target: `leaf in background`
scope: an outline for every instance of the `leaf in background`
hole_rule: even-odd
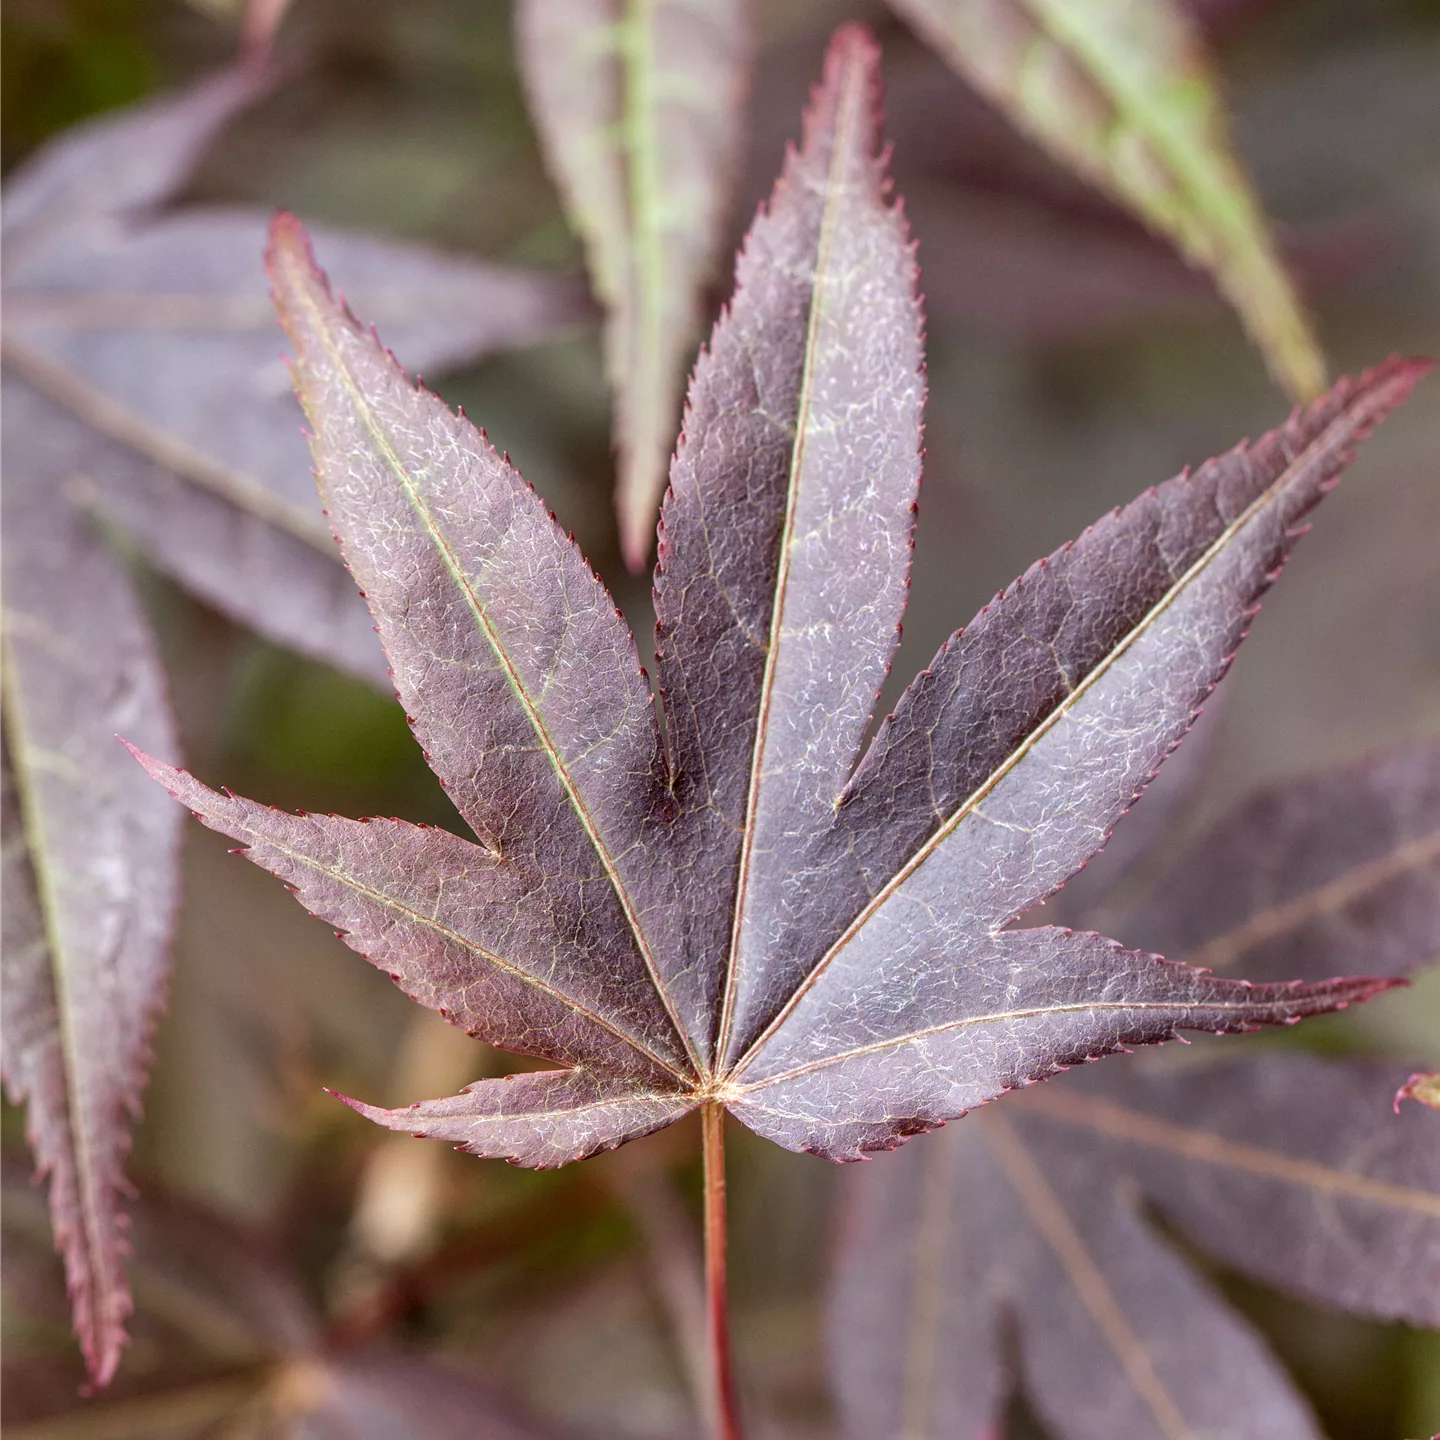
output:
[[[1140,1077],[1122,1075],[1123,1085],[1100,1071],[1081,1084],[1034,1092],[1020,1114],[1042,1150],[1065,1127],[1086,1134],[1085,1147],[1131,1175],[1171,1219],[1211,1255],[1272,1285],[1356,1313],[1440,1328],[1440,1131],[1423,1110],[1397,1125],[1390,1106],[1398,1078],[1393,1067],[1352,1061],[1336,1065],[1296,1054]]]
[[[1028,0],[891,0],[892,6],[954,67],[1037,141],[1170,239],[1192,263],[1208,269],[1241,316],[1278,382],[1299,400],[1313,399],[1324,387],[1324,360],[1289,279],[1281,265],[1250,184],[1231,152],[1219,97],[1197,29],[1175,0]]]
[[[147,736],[157,747],[175,748],[161,669],[129,579],[64,492],[70,476],[104,460],[103,447],[55,416],[50,402],[13,377],[5,384],[4,730],[14,788],[6,796],[3,1069],[11,1097],[28,1103],[27,1126],[39,1173],[48,1176],[56,1244],[64,1254],[77,1332],[94,1384],[107,1384],[118,1362],[131,1303],[123,1272],[125,1183],[122,1168],[149,1058],[149,1031],[164,994],[168,932],[176,894],[179,827],[133,777],[115,732]]]
[[[1189,266],[1172,244],[1035,145],[916,38],[896,32],[886,50],[886,131],[893,144],[895,182],[925,257],[925,302],[929,328],[954,326],[1034,347],[1127,333],[1138,324],[1211,315],[1227,304],[1206,272]],[[1282,260],[1305,295],[1328,295],[1378,275],[1402,243],[1393,221],[1374,211],[1327,211],[1289,226],[1277,238]],[[765,47],[757,69],[747,121],[751,134],[746,172],[737,189],[747,201],[768,191],[772,159],[792,132],[793,73],[804,58],[796,43]]]
[[[1412,1099],[1433,1109],[1440,1110],[1440,1072],[1414,1072],[1397,1090],[1391,1106],[1398,1115],[1402,1101]]]
[[[1434,1325],[1440,1318],[1440,1149],[1434,1145],[1434,1117],[1417,1110],[1401,1125],[1388,1111],[1393,1074],[1363,1062],[1327,1063],[1300,1056],[1275,1056],[1146,1077],[1139,1066],[1078,1072],[1029,1094],[854,1177],[830,1319],[832,1365],[845,1435],[977,1440],[994,1433],[1005,1397],[997,1341],[1007,1320],[1015,1325],[1021,1384],[1055,1440],[1135,1440],[1218,1433],[1244,1440],[1318,1440],[1319,1431],[1295,1389],[1248,1325],[1197,1275],[1143,1215],[1147,1200],[1187,1237],[1226,1263],[1287,1289],[1364,1314]]]
[[[77,1330],[97,1385],[114,1373],[130,1303],[121,1268],[123,1159],[143,1080],[150,1020],[164,988],[164,946],[175,889],[175,825],[145,787],[137,791],[113,735],[119,729],[173,752],[163,681],[128,581],[93,532],[92,508],[121,524],[158,565],[232,617],[388,688],[385,662],[312,494],[300,422],[260,285],[264,214],[222,209],[156,216],[152,208],[172,194],[217,130],[270,83],[255,64],[224,70],[182,93],[79,127],[42,149],[5,187],[6,734],[18,795],[7,800],[7,958],[6,1075],[15,1096],[27,1098],[39,1168],[50,1173],[57,1239],[67,1253]],[[550,331],[583,313],[577,294],[563,282],[487,267],[361,236],[331,237],[342,267],[430,363],[443,364]]]
[[[436,1363],[408,1346],[353,1346],[328,1334],[308,1295],[311,1280],[282,1264],[265,1240],[179,1200],[148,1193],[136,1206],[132,1271],[140,1309],[136,1324],[152,1353],[152,1365],[129,1379],[128,1394],[75,1406],[73,1379],[39,1334],[10,1340],[24,1369],[7,1391],[6,1435],[24,1440],[79,1434],[116,1440],[231,1434],[267,1440],[342,1436],[354,1440],[541,1440],[542,1432],[502,1403],[490,1387],[454,1364]],[[24,1187],[7,1182],[4,1213],[7,1264],[35,1264],[45,1225]]]
[[[516,14],[519,56],[534,116],[569,213],[585,244],[595,291],[607,308],[606,361],[616,406],[615,436],[619,460],[617,499],[623,553],[632,571],[644,569],[681,403],[683,369],[699,323],[701,292],[715,261],[727,187],[737,163],[750,44],[743,0],[524,0]]]
[[[1225,304],[1204,274],[1188,267],[1174,251],[1136,226],[1019,193],[992,193],[982,188],[919,176],[906,185],[906,211],[927,255],[926,306],[932,322],[953,322],[980,333],[1038,347],[1077,341],[1089,344],[1141,324],[1205,317]],[[1309,227],[1287,238],[1281,255],[1304,292],[1331,297],[1380,272],[1395,248],[1394,229],[1375,217],[1352,216]]]
[[[388,689],[387,673],[363,608],[340,569],[330,530],[316,509],[300,418],[276,344],[260,265],[268,216],[260,210],[220,207],[156,214],[150,208],[176,192],[205,143],[262,85],[254,67],[222,72],[190,90],[63,135],[19,172],[7,187],[7,235],[18,233],[6,258],[4,360],[82,421],[152,462],[93,478],[87,498],[125,528],[156,565],[236,621]],[[583,319],[584,303],[569,281],[449,257],[424,247],[335,231],[324,238],[338,275],[418,365],[441,369],[508,345],[530,343]]]
[[[839,1160],[886,1148],[1065,1065],[1173,1036],[1180,1026],[1228,1033],[1341,1007],[1389,986],[1369,979],[1250,986],[1066,930],[1005,928],[1085,863],[1185,730],[1223,673],[1309,511],[1332,485],[1360,439],[1408,392],[1424,366],[1396,360],[1337,388],[1272,434],[1150,491],[1035,567],[941,649],[855,764],[896,639],[910,555],[922,391],[914,261],[878,155],[878,49],[851,27],[834,39],[804,137],[740,256],[738,293],[697,367],[662,530],[656,613],[667,750],[632,640],[611,598],[520,476],[468,423],[414,383],[332,295],[294,219],[277,219],[269,265],[311,428],[322,497],[389,656],[397,691],[432,767],[481,843],[395,821],[284,814],[208,788],[161,760],[141,761],[208,825],[232,836],[410,994],[486,1040],[569,1067],[474,1083],[460,1096],[393,1111],[356,1106],[381,1123],[538,1167],[586,1157],[718,1100],[767,1138]]]
[[[1440,741],[1431,737],[1317,776],[1303,776],[1262,791],[1178,856],[1153,893],[1119,923],[1135,942],[1206,968],[1258,979],[1336,974],[1363,956],[1366,968],[1397,975],[1440,958]]]
[[[996,1347],[1004,1312],[1018,1321],[1023,1383],[1059,1440],[1204,1433],[1210,1427],[1241,1439],[1318,1433],[1259,1342],[1144,1221],[1147,1200],[1192,1241],[1226,1264],[1317,1302],[1384,1319],[1440,1326],[1440,1152],[1423,1111],[1398,1126],[1389,1110],[1398,1075],[1363,1061],[1329,1065],[1300,1055],[1147,1074],[1141,1066],[1081,1071],[1037,1089],[898,1160],[863,1171],[851,1192],[831,1315],[832,1357],[846,1435],[986,1436],[1004,1397]],[[1425,809],[1423,779],[1436,753],[1431,741],[1264,792],[1192,850],[1156,891],[1145,911],[1158,923],[1168,900],[1200,909],[1201,883],[1222,916],[1246,910],[1249,865],[1284,877],[1346,853],[1350,817],[1365,843],[1394,843],[1405,777]],[[1348,926],[1326,935],[1310,975],[1373,963],[1377,954],[1402,971],[1428,959],[1440,893],[1434,886],[1389,903],[1353,908]],[[1262,814],[1277,824],[1257,851]]]
[[[171,195],[218,132],[238,113],[271,87],[271,77],[261,65],[241,64],[217,71],[186,90],[95,118],[66,130],[35,152],[7,183],[3,221],[7,265],[23,265],[28,256],[64,230],[158,205]]]

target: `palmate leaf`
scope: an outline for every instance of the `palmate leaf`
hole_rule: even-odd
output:
[[[1019,1347],[1019,1381],[1056,1440],[1170,1440],[1213,1433],[1253,1440],[1318,1440],[1319,1431],[1299,1393],[1245,1322],[1195,1273],[1143,1215],[1147,1200],[1187,1236],[1229,1264],[1326,1304],[1421,1324],[1440,1324],[1440,1156],[1434,1115],[1415,1106],[1397,1121],[1389,1098],[1404,1071],[1357,1062],[1324,1062],[1296,1055],[1200,1067],[1161,1077],[1099,1069],[1067,1075],[854,1177],[831,1320],[833,1368],[845,1435],[977,1440],[994,1434],[1006,1395],[999,1336],[1011,1326]]]
[[[130,580],[84,514],[72,507],[57,479],[115,460],[104,440],[56,421],[49,401],[13,377],[4,385],[4,434],[27,436],[24,447],[6,447],[3,526],[6,544],[3,599],[5,779],[4,786],[3,1074],[12,1100],[28,1104],[27,1129],[40,1174],[48,1177],[55,1240],[64,1256],[77,1333],[94,1383],[107,1383],[118,1361],[131,1301],[124,1277],[123,1164],[143,1085],[151,1023],[163,998],[169,925],[176,893],[179,827],[141,786],[114,737],[119,730],[171,750],[175,743],[160,665]]]
[[[532,110],[568,211],[585,244],[594,288],[607,309],[606,364],[616,404],[615,437],[619,463],[617,499],[623,552],[632,571],[642,570],[649,552],[670,449],[681,406],[683,369],[699,323],[701,292],[716,260],[728,183],[738,161],[750,41],[744,0],[523,0],[516,12],[518,51]]]
[[[293,218],[276,221],[270,269],[310,421],[324,505],[370,607],[418,740],[479,843],[393,821],[286,815],[213,791],[158,759],[144,762],[200,819],[232,836],[410,993],[486,1039],[568,1067],[473,1085],[462,1096],[390,1112],[359,1106],[379,1122],[536,1166],[580,1158],[715,1101],[776,1142],[842,1160],[887,1147],[1069,1063],[1172,1037],[1180,1026],[1229,1032],[1342,1006],[1390,983],[1367,980],[1253,986],[1130,951],[1096,934],[1005,927],[1082,865],[1150,777],[1222,674],[1300,527],[1364,435],[1411,387],[1421,366],[1395,361],[1336,390],[1269,436],[1151,491],[1033,569],[944,647],[855,766],[872,704],[895,646],[909,560],[922,393],[914,263],[899,213],[887,203],[876,123],[878,53],[864,32],[848,28],[834,40],[804,135],[739,258],[737,294],[698,364],[663,521],[656,595],[664,744],[631,637],[608,595],[534,494],[479,433],[420,388],[332,296]]]
[[[1311,400],[1324,388],[1324,363],[1316,339],[1270,238],[1262,211],[1229,145],[1222,106],[1197,27],[1176,0],[893,0],[891,4],[945,59],[1039,143],[1170,240],[1190,262],[1206,269],[1235,306],[1275,377],[1296,399]]]
[[[1317,776],[1289,781],[1264,791],[1177,856],[1153,892],[1124,915],[1125,932],[1144,945],[1212,970],[1261,979],[1332,974],[1364,956],[1366,968],[1394,975],[1440,959],[1440,742],[1431,737]]]
[[[297,408],[275,342],[272,314],[260,288],[266,212],[222,206],[159,213],[218,130],[270,83],[253,63],[219,72],[185,91],[64,133],[24,166],[6,186],[4,356],[7,367],[41,389],[71,417],[150,462],[90,475],[80,498],[126,529],[152,562],[225,614],[279,642],[389,688],[383,657],[314,500]],[[585,318],[584,301],[570,281],[474,262],[365,235],[335,232],[324,237],[338,276],[419,366],[438,370],[509,345],[531,343]]]
[[[1356,1313],[1440,1327],[1440,1154],[1432,1117],[1419,1110],[1400,1125],[1390,1110],[1403,1070],[1362,1062],[1325,1063],[1296,1055],[1146,1074],[1137,1066],[1070,1074],[927,1144],[921,1153],[862,1173],[851,1191],[829,1328],[845,1434],[988,1437],[1005,1398],[996,1337],[1013,1322],[1020,1345],[1019,1379],[1059,1440],[1205,1434],[1314,1437],[1319,1433],[1291,1384],[1245,1324],[1197,1277],[1143,1217],[1146,1202],[1208,1253],[1277,1287]],[[1378,960],[1401,972],[1431,958],[1440,898],[1434,875],[1379,860],[1413,854],[1440,748],[1432,740],[1264,791],[1190,850],[1144,902],[1136,918],[1154,935],[1169,912],[1177,935],[1209,908],[1219,932],[1264,924],[1266,944],[1308,976]],[[1296,903],[1300,895],[1335,894],[1344,883],[1348,901],[1329,909]],[[1091,912],[1126,913],[1097,897]]]

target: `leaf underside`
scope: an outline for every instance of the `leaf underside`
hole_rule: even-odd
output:
[[[1389,984],[1366,979],[1252,986],[1134,951],[1094,933],[1005,928],[1084,864],[1185,732],[1227,666],[1309,511],[1331,486],[1361,437],[1406,394],[1423,367],[1398,360],[1340,386],[1272,434],[1148,492],[1033,568],[941,649],[861,756],[861,743],[897,638],[908,575],[923,392],[915,265],[901,215],[889,202],[878,132],[878,51],[853,27],[836,36],[798,148],[741,251],[735,297],[698,363],[662,519],[656,597],[661,736],[635,646],[610,597],[540,501],[482,435],[414,383],[332,295],[293,219],[276,221],[269,263],[276,300],[295,349],[323,502],[373,616],[416,739],[479,843],[395,822],[284,815],[214,791],[158,760],[144,763],[206,823],[229,834],[412,994],[493,1043],[549,1058],[573,1073],[476,1084],[465,1095],[371,1118],[528,1164],[558,1164],[642,1133],[712,1099],[778,1143],[843,1160],[883,1148],[1071,1064],[1194,1029],[1234,1032],[1343,1006]]]
[[[700,319],[701,291],[713,268],[730,178],[738,162],[750,37],[743,0],[645,0],[522,0],[516,15],[518,51],[530,104],[567,210],[585,245],[594,289],[606,308],[605,363],[615,398],[619,476],[616,496],[623,552],[632,571],[642,570],[649,552],[670,449],[680,410],[683,371]]]
[[[1260,206],[1231,148],[1220,96],[1196,24],[1176,0],[902,0],[890,3],[946,61],[1053,156],[1123,204],[1197,266],[1207,270],[1238,312],[1277,381],[1296,399],[1312,400],[1325,388],[1324,359],[1290,280],[1279,260]]]

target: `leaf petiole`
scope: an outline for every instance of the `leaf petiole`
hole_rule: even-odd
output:
[[[712,1100],[702,1105],[704,1204],[704,1233],[707,1333],[710,1373],[711,1428],[715,1440],[743,1440],[732,1368],[728,1311],[726,1190],[724,1162],[724,1105]]]

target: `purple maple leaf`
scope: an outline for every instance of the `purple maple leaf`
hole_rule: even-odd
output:
[[[391,820],[281,814],[142,756],[151,773],[421,1002],[492,1043],[553,1061],[558,1068],[477,1082],[459,1096],[391,1111],[351,1102],[377,1122],[534,1167],[560,1165],[654,1130],[703,1105],[722,1105],[778,1144],[844,1161],[884,1148],[1072,1064],[1194,1029],[1233,1032],[1341,1007],[1393,983],[1361,978],[1250,985],[1065,928],[1006,928],[1086,862],[1180,738],[1222,675],[1298,534],[1365,434],[1408,393],[1424,366],[1397,360],[1337,387],[1272,433],[1151,490],[1033,568],[949,641],[865,748],[872,707],[899,639],[919,471],[923,355],[914,256],[879,150],[877,48],[854,27],[835,39],[798,148],[739,255],[735,296],[697,365],[663,516],[656,590],[660,725],[634,642],[604,586],[505,457],[407,374],[332,295],[292,217],[275,222],[269,267],[308,417],[323,503],[387,651],[397,692],[422,746],[476,840]]]

